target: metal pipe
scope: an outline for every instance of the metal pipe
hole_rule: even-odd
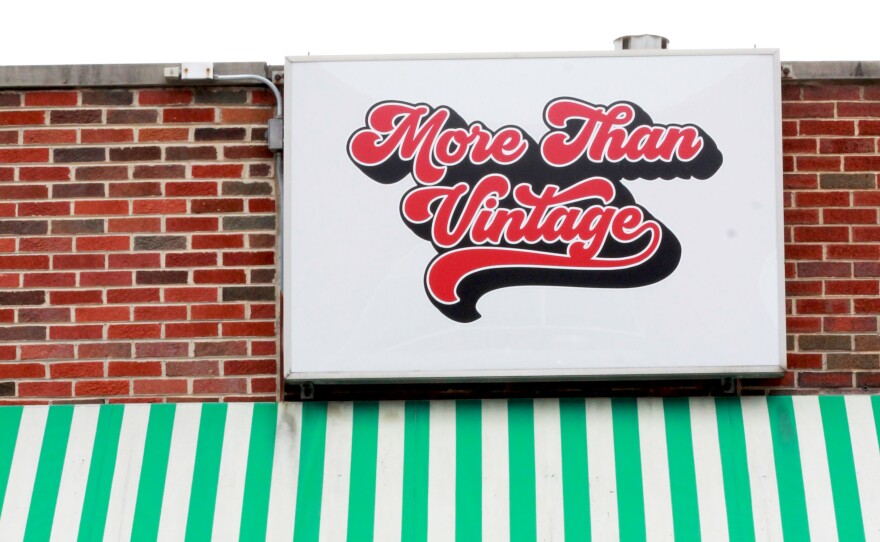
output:
[[[282,98],[280,92],[274,84],[267,78],[262,76],[251,74],[243,74],[241,75],[214,75],[213,78],[220,81],[243,81],[260,82],[270,88],[274,94],[276,99],[276,118],[283,118],[283,111]]]

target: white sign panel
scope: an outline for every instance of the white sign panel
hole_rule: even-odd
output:
[[[284,340],[285,375],[292,380],[549,378],[672,375],[774,374],[784,368],[779,60],[776,50],[700,53],[645,52],[584,55],[461,57],[291,58],[285,67]]]

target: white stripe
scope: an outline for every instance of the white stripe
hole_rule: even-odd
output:
[[[870,396],[845,396],[845,402],[857,479],[866,542],[880,542],[880,447],[878,443]]]
[[[536,484],[536,528],[538,541],[564,540],[564,512],[562,478],[562,453],[559,399],[539,399],[534,401],[534,428]]]
[[[377,455],[376,497],[375,508],[374,541],[387,541],[400,540],[402,525],[403,464],[404,452],[404,423],[405,417],[404,402],[381,402],[379,408]]]
[[[645,521],[647,528],[647,541],[674,541],[674,532],[668,458],[663,401],[658,398],[642,398],[637,401],[640,442],[640,453],[644,493]]]
[[[776,542],[783,539],[780,505],[775,467],[773,443],[766,397],[750,397],[741,399],[750,486],[756,541]]]
[[[332,402],[328,404],[326,441],[323,479],[322,500],[320,514],[319,540],[323,542],[341,541],[346,540],[349,497],[353,427],[353,403]]]
[[[698,505],[700,517],[700,527],[702,540],[717,542],[723,542],[729,539],[722,466],[715,403],[715,398],[690,398],[690,409]]]
[[[610,399],[586,399],[587,449],[589,480],[591,525],[592,539],[602,541],[619,541],[619,532],[617,498],[615,458],[614,451],[612,410]]]
[[[158,529],[158,539],[165,541],[183,540],[185,535],[194,470],[195,459],[201,420],[202,404],[180,404],[175,406],[175,411],[168,456],[168,464]]]
[[[452,401],[431,401],[430,407],[429,456],[428,511],[428,542],[450,542],[455,540],[455,520],[456,428],[456,403]],[[506,438],[502,444],[507,445]]]
[[[508,406],[505,400],[495,401],[484,401],[482,405],[482,433],[481,437],[482,457],[482,540],[510,540],[509,481]],[[455,465],[453,461],[451,479],[455,477]],[[454,494],[452,504],[454,511]],[[454,513],[452,519],[454,524]]]
[[[228,405],[221,456],[213,522],[212,541],[238,540],[241,526],[241,518],[246,477],[253,411],[253,403],[237,403]]]
[[[302,403],[285,402],[278,405],[278,412],[270,490],[269,505],[266,540],[292,541],[293,537],[295,516],[302,426]]]
[[[76,407],[73,412],[70,433],[58,491],[58,495],[50,540],[68,540],[78,531],[94,445],[100,407],[90,405]]]
[[[807,513],[811,539],[823,542],[837,540],[836,520],[821,413],[817,396],[797,396],[792,398],[793,402],[803,474]]]
[[[133,522],[150,410],[150,405],[125,405],[119,439],[119,443],[111,488],[106,524],[103,539],[108,542],[130,539]]]
[[[23,538],[38,466],[49,410],[47,406],[30,406],[23,409],[17,438],[10,469],[0,522],[0,534],[4,540],[19,540]]]

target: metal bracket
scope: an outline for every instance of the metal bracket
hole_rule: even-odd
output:
[[[277,85],[284,85],[284,70],[273,70],[270,74],[271,81]]]
[[[781,67],[781,73],[783,78],[793,78],[794,76],[793,72],[793,68],[791,64],[782,64]]]
[[[310,400],[314,399],[314,386],[312,382],[304,382],[299,385],[300,391],[300,400]]]
[[[213,78],[214,72],[214,67],[213,62],[182,62],[180,69],[180,76],[181,80],[201,80]]]
[[[267,138],[269,151],[270,150],[274,152],[283,150],[283,119],[279,118],[272,118],[268,120]]]
[[[737,386],[736,387],[737,379],[732,377],[723,377],[721,380],[721,388],[723,393],[730,395],[735,394]]]

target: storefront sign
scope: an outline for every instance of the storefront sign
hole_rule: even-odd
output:
[[[288,197],[285,203],[285,356],[288,378],[300,380],[391,378],[575,377],[597,375],[774,373],[784,364],[781,280],[781,185],[778,57],[773,50],[741,53],[472,58],[291,59],[286,66],[286,156]]]

